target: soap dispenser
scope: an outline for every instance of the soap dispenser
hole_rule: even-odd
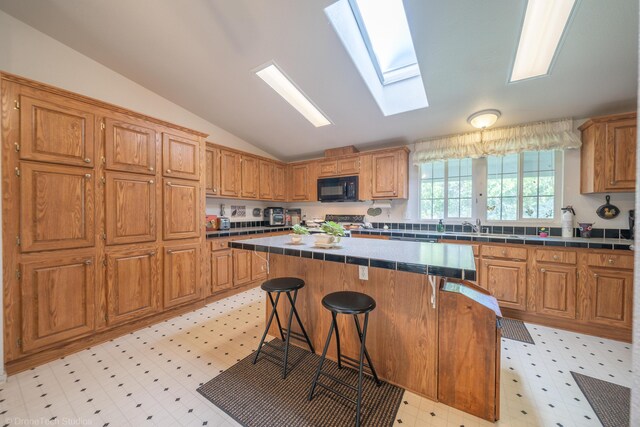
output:
[[[444,232],[445,230],[444,224],[443,223],[443,219],[440,219],[438,224],[436,228],[437,232]]]

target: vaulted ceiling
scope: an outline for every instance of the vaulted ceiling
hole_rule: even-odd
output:
[[[636,109],[638,57],[638,0],[580,0],[550,75],[514,84],[508,82],[526,4],[526,0],[404,0],[405,6],[430,107],[384,118],[323,12],[334,0],[184,0],[0,0],[0,9],[211,122],[283,160],[313,157],[327,148],[354,144],[360,147],[409,143],[421,138],[470,131],[466,118],[473,112],[490,107],[503,111],[498,126],[564,117],[578,118]],[[258,78],[251,70],[273,59],[331,119],[334,124],[316,129]]]

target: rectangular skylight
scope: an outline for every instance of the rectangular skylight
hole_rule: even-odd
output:
[[[512,82],[548,74],[553,59],[575,5],[575,0],[528,0],[526,11],[518,47],[510,81]]]
[[[349,0],[352,10],[374,66],[383,85],[420,75],[420,72],[402,0]]]
[[[310,122],[316,127],[319,127],[331,124],[329,120],[295,85],[274,63],[270,64],[256,71],[256,74]]]

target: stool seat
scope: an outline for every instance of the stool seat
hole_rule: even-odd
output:
[[[279,277],[262,282],[261,289],[267,292],[285,292],[294,291],[302,288],[305,286],[305,282],[301,279],[293,277]]]
[[[371,312],[376,307],[376,303],[374,299],[367,295],[362,293],[350,291],[341,291],[328,294],[321,300],[324,307],[333,312],[343,314],[361,314]]]

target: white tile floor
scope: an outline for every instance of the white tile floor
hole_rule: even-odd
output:
[[[177,426],[236,426],[235,422],[195,391],[198,386],[246,356],[257,346],[264,323],[264,295],[258,288],[212,304],[200,310],[177,317],[11,377],[0,388],[0,423],[6,425]],[[630,381],[631,352],[629,344],[528,324],[536,346],[503,339],[501,389],[501,419],[497,426],[596,426],[600,423],[570,375],[571,370],[629,387]],[[479,426],[492,424],[445,406],[406,392],[396,419],[397,426]]]

